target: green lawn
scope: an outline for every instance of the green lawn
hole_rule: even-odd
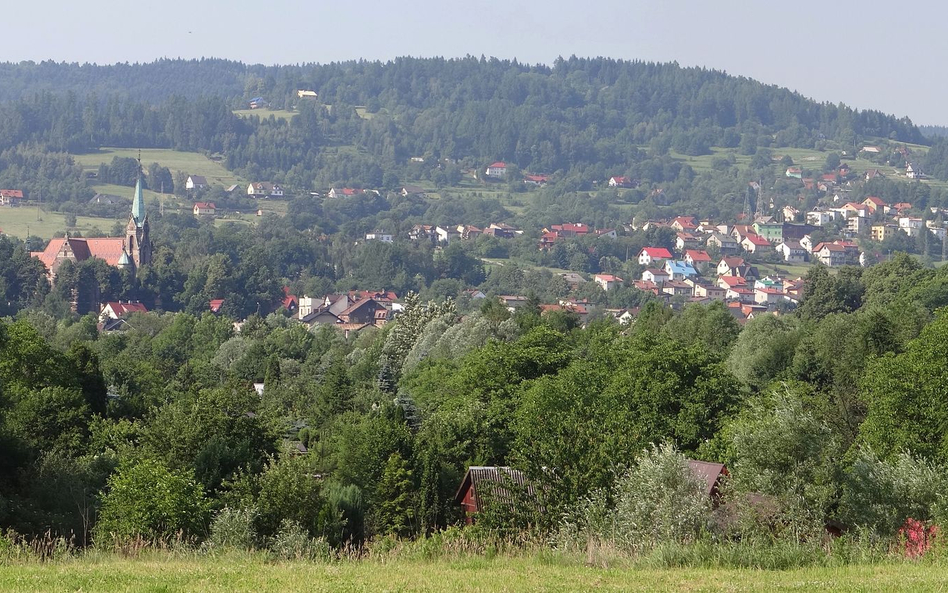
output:
[[[0,229],[6,234],[20,238],[25,239],[28,231],[30,235],[48,239],[58,232],[66,230],[65,219],[63,213],[53,212],[43,212],[36,206],[26,206],[16,208],[0,207]],[[78,216],[76,229],[86,236],[101,233],[106,236],[117,221],[124,223],[128,219],[115,219]]]
[[[948,579],[948,569],[940,564],[889,563],[828,568],[807,568],[783,571],[732,569],[662,569],[598,568],[556,558],[470,558],[424,561],[398,559],[382,561],[345,561],[328,564],[301,562],[269,562],[259,556],[211,557],[187,559],[160,558],[126,559],[117,556],[48,562],[0,564],[0,589],[7,591],[440,591],[645,591],[668,590],[703,591],[814,591],[825,590],[852,591],[943,590]]]
[[[211,185],[221,185],[226,187],[243,181],[225,168],[222,163],[213,160],[200,153],[178,151],[167,149],[141,149],[141,156],[142,164],[146,167],[151,163],[156,162],[174,172],[179,171],[189,174],[205,176]],[[87,170],[96,170],[101,163],[110,163],[113,157],[125,157],[138,158],[139,149],[108,148],[104,147],[95,152],[73,155],[73,158]]]

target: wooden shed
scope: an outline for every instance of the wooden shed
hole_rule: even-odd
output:
[[[517,505],[525,497],[532,500],[536,500],[536,493],[533,485],[523,472],[509,467],[495,466],[471,466],[467,471],[455,496],[455,502],[461,506],[465,514],[466,522],[472,525],[477,514],[482,512],[488,502],[509,505]]]

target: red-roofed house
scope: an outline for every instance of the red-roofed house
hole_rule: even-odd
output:
[[[868,208],[871,213],[875,213],[880,209],[884,214],[888,212],[889,209],[887,203],[882,200],[881,198],[873,196],[869,196],[861,203]]]
[[[622,176],[614,176],[609,179],[608,183],[609,187],[613,187],[614,188],[618,187],[625,188],[629,188],[633,186],[632,182],[629,178]]]
[[[676,249],[680,252],[684,252],[685,250],[699,246],[701,238],[689,232],[678,232],[676,238]]]
[[[698,224],[694,217],[676,217],[673,221],[670,226],[680,232],[689,232],[697,230]]]
[[[645,247],[640,252],[638,256],[638,263],[641,265],[649,266],[672,259],[672,255],[667,249],[659,247]]]
[[[693,267],[701,271],[711,264],[712,260],[710,255],[706,251],[700,250],[686,250],[684,260]]]
[[[23,198],[23,192],[20,190],[0,189],[0,206],[13,206],[18,205]]]
[[[107,319],[119,319],[131,313],[137,312],[148,313],[147,307],[139,302],[125,302],[120,301],[116,302],[108,302],[103,305],[99,315],[100,321],[104,321]]]
[[[846,262],[846,247],[833,243],[823,242],[814,247],[813,254],[818,258],[820,262],[829,267],[843,266]]]
[[[290,312],[294,312],[298,309],[299,303],[298,298],[294,295],[290,294],[290,289],[288,286],[284,286],[283,289],[284,298],[281,304],[282,308],[283,308]]]
[[[755,300],[756,304],[771,305],[776,304],[785,300],[783,291],[775,288],[759,288],[754,290]]]
[[[745,286],[747,281],[744,277],[728,275],[722,275],[718,277],[718,286],[725,289],[729,289],[741,286]]]
[[[209,301],[209,309],[212,313],[216,314],[220,313],[222,307],[226,299],[213,299]]]
[[[345,323],[371,324],[379,326],[383,325],[387,322],[388,316],[388,311],[381,303],[370,297],[364,297],[353,304],[339,314],[339,318]]]
[[[589,226],[583,223],[566,223],[559,225],[555,224],[551,226],[549,230],[556,233],[561,237],[567,237],[580,236],[588,234],[590,230]]]
[[[216,213],[216,205],[211,202],[195,202],[193,209],[193,214],[197,217],[207,217],[205,216],[213,217]]]
[[[744,239],[741,244],[745,251],[749,253],[756,253],[760,251],[767,251],[772,249],[772,246],[768,240],[758,235],[747,235]]]
[[[540,186],[544,185],[548,183],[548,175],[528,175],[530,174],[524,176],[523,183],[530,184]]]
[[[503,162],[499,161],[489,165],[486,169],[485,173],[487,177],[501,178],[506,176],[507,170],[507,165]]]

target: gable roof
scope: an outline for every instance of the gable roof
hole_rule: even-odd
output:
[[[216,209],[215,203],[211,202],[196,202],[194,205],[195,208],[202,209]]]
[[[13,198],[20,199],[24,198],[22,190],[0,189],[0,197],[7,198]]]
[[[697,262],[708,262],[712,261],[710,255],[706,251],[700,250],[685,250],[685,257],[691,257],[692,261]]]
[[[84,261],[92,257],[101,259],[112,266],[117,265],[125,251],[125,240],[121,238],[74,238],[65,237],[51,239],[42,252],[32,252],[31,255],[41,260],[48,269],[52,269],[60,252],[65,248],[74,254],[76,261]]]
[[[199,185],[207,185],[206,177],[199,175],[190,175],[188,180],[191,180],[192,184]]]
[[[489,168],[506,168],[506,164],[507,163],[500,161],[492,163],[487,167]]]
[[[659,247],[644,247],[640,252],[640,256],[644,253],[648,255],[652,258],[658,258],[671,259],[672,255],[668,249]]]
[[[729,475],[727,470],[724,464],[693,460],[687,460],[688,466],[694,475],[701,481],[704,486],[705,494],[709,496],[713,495],[718,488],[718,483],[721,478]]]
[[[475,494],[472,498],[477,512],[483,511],[482,501],[485,493],[490,500],[512,505],[517,499],[511,488],[523,488],[530,497],[536,497],[535,487],[523,472],[507,467],[499,466],[471,466],[466,473],[455,495],[455,502],[459,504],[463,501],[468,490],[473,489]],[[477,495],[479,490],[481,495]]]
[[[130,313],[137,312],[147,313],[148,311],[145,305],[139,302],[132,303],[132,302],[108,302],[103,306],[103,310],[108,306],[116,316],[121,317]]]
[[[745,237],[745,241],[748,241],[756,246],[769,246],[770,242],[766,239],[758,235],[748,235]]]

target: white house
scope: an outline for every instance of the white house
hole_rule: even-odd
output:
[[[194,175],[190,175],[187,179],[184,187],[188,190],[193,190],[206,188],[208,184],[206,179],[204,176]]]
[[[802,263],[806,261],[806,251],[799,242],[793,241],[785,241],[777,246],[776,250],[783,258],[786,263]]]
[[[641,265],[650,266],[656,264],[672,259],[672,255],[667,248],[656,247],[645,247],[640,252],[638,256],[638,263]]]
[[[650,282],[656,285],[662,285],[671,279],[669,273],[662,269],[652,268],[648,268],[642,274],[642,281]]]
[[[280,198],[284,197],[284,191],[281,186],[268,182],[257,182],[249,184],[247,194],[248,196],[256,198],[263,198],[267,197]]]
[[[214,203],[210,202],[195,202],[193,209],[193,214],[197,217],[213,217],[216,213],[216,207]]]
[[[595,274],[594,279],[595,283],[600,286],[603,290],[608,291],[623,284],[623,279],[617,276],[610,274]]]
[[[814,210],[806,213],[806,223],[813,226],[824,226],[835,219],[836,213],[832,211]]]
[[[445,228],[438,225],[435,230],[438,242],[446,244],[450,244],[452,241],[460,239],[461,235],[455,227],[451,227]]]
[[[393,235],[380,231],[373,231],[365,235],[365,240],[376,240],[387,243],[393,243]]]
[[[502,178],[506,176],[507,170],[507,165],[503,162],[499,161],[489,165],[486,169],[485,174],[489,177],[498,178]]]

